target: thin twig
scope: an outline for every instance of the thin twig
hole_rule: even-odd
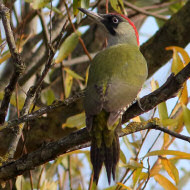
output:
[[[94,173],[92,170],[91,174],[89,184],[88,190],[92,190],[93,185],[93,181]]]
[[[143,190],[146,188],[146,184],[147,185],[150,178],[150,168],[149,157],[147,158],[148,168],[148,176],[146,181],[142,189]]]
[[[135,171],[136,170],[135,168],[125,180],[124,180],[123,184],[124,184],[128,181]],[[120,186],[119,190],[122,188]]]
[[[120,181],[122,184],[123,181],[126,177],[130,170],[131,169],[127,168]],[[115,190],[119,190],[121,186],[119,184],[117,185]]]
[[[65,0],[64,1],[64,3],[66,8],[69,21],[75,33],[76,32],[77,32],[75,27],[73,23],[72,22],[70,12],[66,2],[65,1]],[[84,51],[88,57],[91,62],[92,59],[84,43],[84,42],[80,36],[79,35],[79,40],[82,46]]]
[[[68,168],[69,180],[69,184],[70,190],[72,190],[72,180],[71,167],[71,157],[72,156],[68,155]]]
[[[124,4],[130,8],[138,12],[148,16],[153,16],[154,17],[165,21],[168,20],[165,16],[159,15],[152,12],[149,12],[145,10],[142,8],[136,6],[131,3],[124,1]]]
[[[153,5],[141,7],[145,10],[158,9],[168,7],[171,5],[175,4],[182,1],[183,0],[176,0],[176,1],[161,3]]]
[[[51,24],[49,26],[50,30],[49,34],[50,32],[49,38],[49,42],[51,45],[52,41],[52,0],[50,2],[50,13],[49,18],[50,16],[50,20],[49,24]]]
[[[45,43],[47,48],[49,47],[49,40],[50,36],[48,30],[46,22],[45,24],[45,19],[43,14],[41,10],[37,10],[37,12],[38,16],[39,16],[43,31],[44,43]]]

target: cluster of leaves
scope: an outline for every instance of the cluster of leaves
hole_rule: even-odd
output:
[[[119,169],[123,172],[118,172],[118,183],[106,189],[140,189],[144,188],[148,185],[154,185],[156,181],[165,189],[177,189],[180,182],[178,163],[180,159],[190,159],[190,154],[176,150],[169,150],[170,146],[174,144],[174,138],[165,133],[162,138],[162,145],[160,150],[154,151],[148,150],[144,157],[140,159],[139,154],[145,141],[148,141],[148,135],[149,131],[142,133],[137,141],[133,134],[131,143],[126,136],[122,140],[124,146],[121,151]],[[88,167],[87,161],[90,163],[88,150],[79,150],[65,155],[58,158],[54,161],[46,164],[29,173],[29,175],[24,175],[17,177],[16,182],[17,189],[26,189],[33,188],[50,190],[57,189],[86,189],[89,183],[89,175],[85,176],[84,170]],[[63,99],[67,98],[73,94],[74,89],[81,90],[85,88],[88,72],[88,68],[84,66],[83,72],[79,71],[75,66],[64,66],[65,61],[71,61],[75,55],[75,51],[81,41],[81,32],[72,28],[72,30],[67,30],[64,35],[63,40],[57,53],[54,58],[54,65],[50,70],[44,82],[39,102],[36,104],[36,110],[42,105],[50,105],[56,98]],[[178,94],[178,99],[170,114],[168,112],[167,103],[162,103],[157,107],[162,125],[173,131],[180,133],[185,126],[190,134],[190,111],[187,106],[188,102],[188,90],[186,82],[183,88]],[[71,17],[76,26],[80,26],[82,15],[78,11],[77,7],[90,8],[88,7],[97,8],[100,1],[95,2],[91,5],[89,0],[73,0],[73,2],[58,2],[58,5],[52,5],[52,2],[45,0],[25,0],[32,7],[32,11],[43,12],[47,19],[54,20],[48,14],[54,15],[55,19],[59,17],[65,18],[69,16],[64,4],[69,7]],[[173,59],[171,72],[178,73],[190,60],[189,55],[181,48],[172,46],[167,48],[167,50],[173,50]],[[85,126],[85,115],[83,111],[66,118],[63,123],[61,121],[59,127],[64,129],[69,128],[74,130],[79,129]],[[6,64],[11,56],[10,52],[6,44],[5,36],[0,28],[0,64]],[[18,111],[22,109],[25,99],[25,93],[22,93],[23,89],[20,86],[12,97],[10,103],[13,108],[17,108]],[[25,35],[20,31],[22,35],[18,34],[16,39],[17,49],[22,53],[25,44],[31,40],[33,36],[38,37],[38,34]],[[112,9],[119,13],[126,14],[126,5],[124,0],[110,0],[109,2]],[[166,11],[162,10],[162,15],[171,15],[182,7],[184,3],[175,3],[170,5]],[[135,1],[135,5],[142,6],[155,5],[156,1],[147,1]],[[127,163],[126,152],[123,150],[127,147],[131,152],[131,159]],[[152,164],[146,164],[147,158],[156,156],[157,160]],[[53,83],[51,80],[56,73],[60,65],[61,75],[57,76]],[[158,83],[152,80],[152,90],[158,89]],[[38,78],[39,71],[42,67],[38,67],[32,76]],[[15,30],[16,31],[20,24],[25,24],[17,19]],[[0,100],[2,100],[4,93],[0,86]],[[133,120],[140,122],[143,121],[143,118],[138,117]],[[157,19],[158,26],[160,26],[164,23]],[[188,175],[189,171],[184,171],[184,177]],[[14,109],[12,114],[10,110],[10,118],[15,114]],[[15,10],[13,11],[15,17],[18,17]],[[150,179],[156,180],[148,184]],[[32,49],[38,49],[37,44]],[[159,8],[152,11],[159,12]],[[61,79],[62,83],[55,83]],[[41,133],[39,128],[36,133]],[[0,79],[0,83],[5,79]],[[32,85],[36,82],[32,80]],[[156,139],[152,146],[156,143],[157,139]],[[73,20],[76,16],[77,21]],[[58,95],[56,90],[54,89],[58,89]],[[49,125],[49,121],[45,124]],[[45,30],[42,26],[42,31]],[[89,189],[92,187],[89,185]]]

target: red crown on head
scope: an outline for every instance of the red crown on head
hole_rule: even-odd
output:
[[[128,22],[133,28],[134,29],[137,40],[138,47],[140,45],[139,40],[139,35],[137,29],[132,21],[126,16],[122,14],[114,13],[110,13],[108,14],[116,15],[120,15],[121,16],[128,21]]]

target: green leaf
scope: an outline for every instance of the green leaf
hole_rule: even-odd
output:
[[[90,8],[89,7],[90,0],[82,0],[81,3],[81,7],[86,9]]]
[[[58,55],[55,61],[55,63],[59,63],[63,61],[75,48],[77,46],[79,39],[79,35],[80,37],[81,33],[77,31],[77,32],[72,33],[70,36],[68,36],[62,44],[59,51]]]
[[[29,0],[28,2],[32,2],[32,7],[35,9],[40,9],[45,7],[50,1],[51,0],[30,0],[32,1]]]
[[[165,50],[173,50],[173,58],[171,70],[174,74],[176,74],[184,68],[183,62],[182,61],[179,55],[178,54],[178,47],[174,46],[170,46],[165,48],[167,49]]]
[[[75,115],[67,118],[66,123],[63,124],[62,127],[72,127],[70,128],[75,127],[81,128],[85,126],[85,113],[83,112],[79,114],[77,114]]]
[[[159,115],[161,120],[168,119],[168,115],[166,103],[164,102],[163,102],[158,105],[158,109]],[[153,80],[151,80],[151,84],[152,90],[153,91],[159,88],[159,85],[157,80],[156,82],[153,78]]]
[[[51,89],[47,89],[49,90],[46,90],[42,93],[45,100],[45,103],[48,105],[53,104],[51,103],[55,100],[55,96],[54,93]]]
[[[70,69],[66,67],[63,69],[74,78],[80,80],[84,81],[83,77],[82,77]]]
[[[123,3],[123,1],[121,0],[110,0],[110,3],[113,9],[119,13],[122,14],[124,9],[125,9]]]
[[[81,7],[81,0],[73,0],[73,14],[76,15],[77,15],[79,11],[78,8]]]
[[[127,161],[125,155],[121,149],[120,150],[120,159],[125,165]]]

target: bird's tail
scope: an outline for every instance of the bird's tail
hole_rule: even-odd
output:
[[[97,185],[98,181],[100,172],[104,162],[104,164],[106,169],[108,181],[110,185],[111,179],[111,174],[113,178],[115,181],[115,176],[116,166],[119,160],[120,149],[119,140],[116,130],[116,126],[114,126],[111,129],[107,127],[107,121],[108,117],[107,113],[103,112],[101,112],[101,113],[93,118],[93,123],[91,131],[92,137],[91,149],[90,153],[91,157],[91,161],[93,166],[94,174],[94,181]]]

